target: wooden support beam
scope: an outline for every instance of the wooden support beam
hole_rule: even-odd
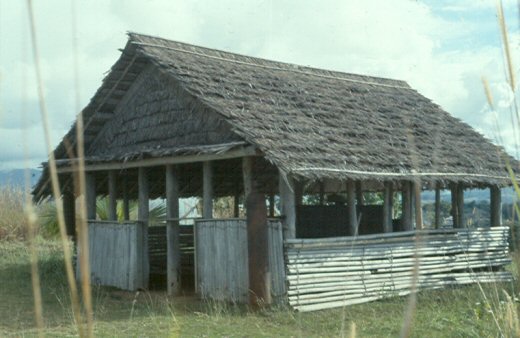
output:
[[[457,211],[458,219],[457,224],[458,222],[458,227],[462,228],[466,227],[466,225],[464,213],[464,188],[462,184],[458,184],[457,187]]]
[[[401,226],[403,231],[407,231],[412,230],[411,200],[410,187],[410,183],[406,181],[402,181],[402,207]]]
[[[86,164],[85,169],[89,171],[121,170],[131,168],[148,167],[172,164],[176,164],[202,162],[235,158],[247,156],[257,156],[261,154],[252,146],[244,146],[244,147],[217,154],[190,155],[152,158],[123,162],[117,162],[93,164]],[[76,171],[75,166],[77,164],[77,160],[58,160],[58,173],[67,173]],[[87,135],[92,131],[86,130]],[[226,143],[221,146],[226,146]]]
[[[355,182],[349,179],[346,183],[347,196],[348,218],[348,225],[349,235],[353,236],[357,234],[358,222],[357,218],[356,205],[355,186]]]
[[[274,213],[275,209],[274,206],[275,202],[275,198],[274,193],[270,193],[269,196],[269,217],[273,218],[274,217]]]
[[[123,178],[123,185],[122,190],[123,188],[123,217],[126,222],[130,219],[130,201],[128,187],[128,177],[126,172]]]
[[[95,220],[97,212],[96,207],[96,186],[95,177],[93,173],[88,173],[88,171],[85,175],[86,182],[85,191],[86,195],[87,219],[90,220]]]
[[[422,202],[421,195],[422,187],[421,182],[418,180],[413,182],[414,193],[415,213],[415,219],[416,229],[418,230],[422,230],[423,228],[423,221],[422,206]]]
[[[393,231],[392,222],[392,182],[385,182],[384,185],[384,191],[383,195],[384,199],[383,204],[383,232],[387,233]]]
[[[458,229],[459,225],[458,223],[459,219],[458,213],[457,194],[457,189],[456,184],[452,184],[451,187],[451,214],[453,222],[453,227]]]
[[[149,187],[148,172],[146,168],[142,167],[138,169],[138,191],[139,189],[138,196],[138,220],[144,222],[148,226],[149,214]]]
[[[108,199],[108,220],[116,221],[117,219],[117,198],[116,171],[112,170],[108,172],[108,186],[109,190]]]
[[[320,181],[319,184],[319,205],[324,205],[325,191],[325,186],[323,181]]]
[[[284,231],[284,239],[292,239],[296,238],[296,219],[295,200],[294,191],[292,185],[292,178],[286,176],[280,171],[279,178],[279,191],[281,211],[281,215],[283,219]]]
[[[295,205],[298,206],[303,204],[304,186],[304,182],[303,182],[299,180],[294,180],[294,187],[295,201]]]
[[[244,184],[244,197],[247,201],[247,197],[251,192],[253,187],[252,186],[253,183],[252,178],[253,172],[252,174],[253,166],[253,158],[251,157],[243,157],[242,160],[243,186]]]
[[[166,165],[166,194],[167,220],[167,231],[166,235],[167,247],[167,291],[169,296],[178,295],[181,290],[181,262],[180,258],[181,254],[180,247],[180,229],[178,220],[172,220],[179,218],[179,186],[176,168],[174,165]]]
[[[491,225],[494,226],[502,226],[502,204],[501,189],[497,186],[492,186],[490,190],[491,190],[490,203],[490,207],[492,208],[491,217]]]
[[[356,181],[355,184],[355,190],[357,205],[360,206],[364,205],[364,198],[363,193],[362,182],[360,181]]]
[[[235,218],[239,218],[239,200],[240,196],[239,193],[235,193],[234,198],[234,203],[233,207],[234,209],[233,214]]]
[[[250,191],[246,198],[247,229],[248,251],[249,292],[249,303],[252,307],[257,308],[271,304],[271,276],[269,266],[268,237],[268,230],[265,198],[264,194],[257,191],[254,182]]]
[[[74,192],[70,190],[66,190],[63,194],[63,206],[64,214],[66,229],[67,236],[71,237],[75,244],[77,239],[76,232],[76,220],[75,201],[75,197]]]
[[[441,212],[441,208],[440,184],[436,182],[435,191],[435,215],[434,224],[436,229],[440,228],[441,224],[440,214]]]
[[[149,187],[148,172],[147,168],[141,167],[138,171],[138,218],[139,222],[137,235],[138,251],[141,255],[139,261],[141,266],[138,269],[142,282],[143,288],[148,288],[149,280],[149,254],[148,239],[149,205]]]
[[[490,189],[490,222],[492,227],[501,226],[502,224],[502,212],[501,191],[498,186],[491,186]]]
[[[203,162],[203,218],[208,219],[213,218],[213,175],[212,162],[208,161]]]

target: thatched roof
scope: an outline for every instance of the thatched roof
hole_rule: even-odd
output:
[[[166,79],[170,91],[191,107],[189,111],[219,121],[220,128],[202,146],[212,152],[211,146],[221,144],[249,144],[255,146],[269,161],[288,174],[313,179],[321,178],[388,180],[411,179],[418,176],[427,181],[465,182],[471,185],[509,184],[503,160],[507,157],[516,164],[502,149],[419,93],[402,81],[317,69],[245,56],[134,33],[130,33],[128,42],[120,58],[104,80],[103,84],[84,111],[87,163],[125,161],[138,158],[201,152],[195,144],[177,144],[168,128],[157,129],[172,113],[171,109],[160,103],[136,110],[140,120],[129,123],[112,122],[112,128],[105,127],[118,116],[126,112],[116,110],[133,85],[146,70]],[[67,158],[64,142],[55,151],[57,158]],[[65,138],[72,142],[76,139],[74,126]],[[107,131],[119,128],[118,135]],[[104,145],[99,138],[107,140]]]

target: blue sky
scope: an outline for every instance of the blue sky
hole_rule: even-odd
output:
[[[133,0],[121,1],[82,1],[34,0],[35,13],[47,105],[51,118],[53,147],[57,144],[73,122],[76,113],[88,103],[106,73],[119,56],[118,48],[124,47],[128,30],[250,55],[335,70],[401,79],[457,117],[463,120],[491,139],[496,137],[494,122],[496,117],[500,124],[500,133],[507,149],[514,155],[515,139],[509,117],[510,90],[505,82],[501,43],[496,16],[496,2],[474,0],[442,1],[384,0],[346,1],[258,0],[186,1]],[[27,12],[24,1],[0,0],[0,169],[36,167],[46,158],[28,31]],[[520,63],[520,43],[519,2],[510,0],[504,3],[518,79]],[[495,114],[487,107],[481,80],[483,75],[490,83],[497,108]],[[79,91],[75,86],[74,56],[79,64]],[[77,41],[77,53],[73,52],[73,41]]]

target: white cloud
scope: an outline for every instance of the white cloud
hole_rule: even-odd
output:
[[[255,56],[349,72],[402,79],[446,109],[492,137],[489,114],[485,110],[485,101],[480,76],[487,76],[498,98],[498,89],[503,82],[502,61],[498,36],[481,29],[495,26],[494,7],[483,1],[470,1],[455,8],[451,2],[385,1],[368,0],[363,2],[332,0],[316,2],[260,0],[254,1],[228,0],[216,2],[198,1],[170,1],[150,0],[106,1],[98,0],[76,2],[80,92],[76,91],[74,84],[74,61],[72,8],[69,1],[48,0],[34,2],[46,98],[54,130],[53,145],[57,144],[73,120],[76,112],[75,97],[79,94],[83,108],[99,86],[105,73],[119,56],[118,48],[123,48],[126,42],[126,31],[134,31]],[[0,143],[4,143],[6,130],[16,131],[21,125],[15,113],[21,109],[23,99],[30,116],[28,124],[35,129],[39,124],[36,91],[27,31],[27,14],[23,1],[0,2],[0,129]],[[512,143],[510,127],[502,127],[508,144]],[[0,146],[0,161],[13,154]],[[35,155],[45,159],[45,149],[37,146]],[[9,134],[9,143],[16,142],[16,134]],[[444,15],[444,13],[457,10],[457,15]],[[478,21],[471,14],[478,9]],[[515,54],[515,60],[520,60],[520,54]]]

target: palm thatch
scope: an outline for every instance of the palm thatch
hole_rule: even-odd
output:
[[[506,158],[515,166],[517,162],[508,156],[505,151],[416,91],[402,81],[324,70],[250,57],[129,32],[129,40],[121,55],[84,111],[86,163],[119,162],[155,157],[224,152],[245,145],[253,145],[265,159],[289,175],[313,180],[326,179],[347,179],[381,181],[411,180],[419,177],[425,182],[464,183],[469,186],[506,185],[510,183],[504,162]],[[75,128],[73,126],[55,152],[61,166],[70,165],[65,145],[75,143]],[[35,190],[45,195],[46,170]]]

